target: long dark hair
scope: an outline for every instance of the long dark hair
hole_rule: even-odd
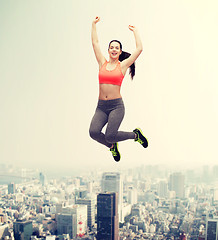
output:
[[[120,41],[116,40],[111,40],[113,41],[110,41],[109,45],[109,49],[112,42],[115,42],[119,43],[120,47],[120,48],[122,52],[119,57],[119,61],[122,61],[128,58],[128,56],[129,58],[131,54],[127,52],[122,51],[122,45]],[[129,68],[129,73],[131,77],[132,80],[135,75],[135,61]]]

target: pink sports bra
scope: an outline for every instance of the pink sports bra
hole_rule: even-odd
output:
[[[118,62],[115,68],[116,69],[111,70],[107,70],[106,67],[108,63],[107,60],[102,66],[99,71],[99,84],[111,84],[121,86],[124,76],[121,70],[120,62]]]

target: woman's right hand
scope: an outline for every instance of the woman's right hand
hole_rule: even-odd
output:
[[[93,22],[93,23],[97,24],[96,23],[100,21],[100,17],[96,16]]]

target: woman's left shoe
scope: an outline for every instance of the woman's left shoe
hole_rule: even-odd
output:
[[[132,131],[138,136],[135,138],[135,141],[139,142],[144,148],[147,148],[148,146],[148,141],[144,135],[143,134],[140,128],[136,128],[136,129]]]
[[[118,143],[114,143],[112,148],[110,148],[110,150],[112,153],[114,160],[118,162],[119,161],[120,161],[121,156],[118,149]]]

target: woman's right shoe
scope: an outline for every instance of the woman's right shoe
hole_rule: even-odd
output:
[[[112,153],[113,157],[116,162],[120,161],[121,156],[118,149],[118,143],[114,143],[112,148],[110,148],[110,150]]]
[[[136,128],[136,129],[132,131],[137,135],[135,139],[135,141],[139,142],[144,148],[147,148],[148,146],[148,141],[144,135],[143,134],[140,128]]]

